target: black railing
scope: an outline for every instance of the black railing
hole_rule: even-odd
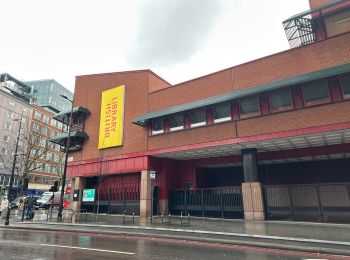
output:
[[[272,185],[263,187],[266,219],[289,219],[294,220],[330,222],[350,222],[350,184],[320,184],[318,185]]]
[[[170,191],[169,198],[169,213],[176,215],[180,215],[182,211],[184,215],[190,214],[192,216],[214,217],[225,218],[242,218],[243,214],[242,191],[240,186],[231,186],[229,187],[210,188],[191,190],[176,190]]]

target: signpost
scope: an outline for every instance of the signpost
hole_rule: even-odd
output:
[[[154,191],[154,182],[156,175],[156,171],[152,170],[148,173],[150,174],[151,186],[151,219],[150,221],[152,225],[153,221],[153,211],[154,205],[153,207],[154,200],[153,202],[154,198],[153,200],[154,193],[153,195]]]

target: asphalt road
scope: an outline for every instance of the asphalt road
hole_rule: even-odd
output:
[[[126,236],[93,234],[89,235],[81,233],[65,232],[53,232],[22,230],[14,230],[10,229],[0,229],[0,260],[22,259],[29,260],[62,259],[66,260],[77,259],[91,259],[95,260],[100,259],[221,259],[272,259],[280,259],[350,259],[346,257],[328,255],[328,256],[307,253],[252,247],[244,247],[240,246],[179,240]]]

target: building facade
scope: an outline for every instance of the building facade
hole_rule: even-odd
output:
[[[29,160],[32,165],[30,168],[30,172],[28,176],[29,180],[28,188],[43,191],[48,191],[55,181],[59,181],[61,177],[64,158],[64,154],[61,150],[59,145],[51,143],[50,140],[61,133],[63,127],[62,123],[57,121],[53,118],[54,114],[51,112],[37,105],[33,105],[32,121],[31,126],[32,139],[29,141],[30,145],[30,152]]]
[[[28,130],[27,126],[31,124],[32,106],[23,100],[13,95],[5,88],[5,84],[1,84],[0,97],[0,150],[0,191],[3,195],[7,191],[10,183],[10,178],[12,169],[13,155],[15,148],[17,136],[19,132],[19,122],[22,117],[22,126],[21,135],[26,135]],[[20,181],[20,177],[17,171],[15,169],[14,189],[18,188]],[[25,142],[19,142],[19,149],[25,149]]]
[[[348,221],[350,217],[350,176],[347,169],[350,159],[350,54],[349,50],[350,34],[350,1],[318,1],[310,0],[311,9],[288,19],[283,23],[291,49],[175,85],[170,84],[149,70],[110,73],[80,76],[76,77],[71,145],[69,155],[68,176],[72,178],[72,187],[81,196],[84,189],[96,189],[95,202],[80,200],[73,203],[73,210],[82,208],[94,211],[105,212],[113,213],[132,212],[148,217],[152,209],[156,213],[169,211],[173,214],[188,213],[192,215],[235,218],[244,218],[248,220],[279,219],[301,219],[329,221]],[[67,132],[53,140],[64,147],[68,138]],[[70,111],[65,111],[55,118],[63,122],[68,122]]]

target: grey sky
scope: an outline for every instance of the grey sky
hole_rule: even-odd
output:
[[[53,78],[73,91],[76,75],[121,71],[137,69],[151,69],[169,82],[174,84],[277,52],[285,50],[289,48],[281,23],[285,19],[297,13],[308,9],[308,0],[264,0],[175,0],[63,0],[57,1],[37,0],[33,1],[23,0],[0,0],[1,11],[0,72],[7,72],[22,80],[31,80],[47,78]]]
[[[208,37],[212,31],[218,19],[224,10],[222,1],[208,0],[179,0],[175,1],[159,0],[153,1],[146,1],[141,5],[139,22],[136,31],[136,40],[130,50],[130,63],[142,66],[170,66],[178,63],[187,61],[196,51]]]

